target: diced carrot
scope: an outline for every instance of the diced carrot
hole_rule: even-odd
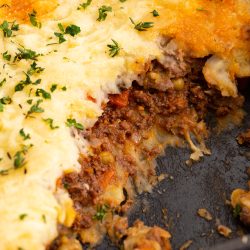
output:
[[[89,167],[87,167],[83,170],[89,174],[93,174],[94,173],[93,168]]]
[[[101,178],[99,182],[101,187],[104,189],[110,184],[111,180],[115,174],[115,171],[111,169],[107,171],[101,176]]]
[[[128,105],[129,101],[129,90],[125,90],[127,91],[124,91],[120,94],[110,95],[109,99],[112,104],[119,107],[126,107]]]
[[[87,99],[95,103],[96,103],[96,99],[90,95],[88,93],[87,98]]]
[[[58,178],[56,182],[56,187],[60,187],[62,184],[62,179],[60,178]]]

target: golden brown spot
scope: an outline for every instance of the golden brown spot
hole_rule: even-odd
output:
[[[57,0],[21,0],[23,1],[17,0],[0,0],[0,20],[5,20],[12,21],[16,20],[19,22],[25,22],[29,21],[29,17],[28,14],[35,10],[37,13],[38,18],[40,18],[44,17],[51,12],[57,7]]]
[[[249,4],[243,1],[226,0],[218,1],[208,1],[204,0],[196,1],[190,1],[170,0],[166,1],[160,0],[154,0],[155,4],[160,13],[160,17],[164,16],[168,18],[156,18],[152,19],[155,23],[155,27],[160,28],[162,33],[163,33],[167,36],[175,37],[187,51],[192,51],[193,56],[200,57],[215,53],[223,56],[230,53],[233,47],[244,48],[250,53],[250,48],[249,41],[242,35],[243,25],[250,23]],[[248,31],[248,26],[244,28]]]

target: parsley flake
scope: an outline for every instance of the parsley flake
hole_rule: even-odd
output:
[[[73,37],[81,32],[81,31],[80,27],[73,24],[68,26],[67,26],[65,30],[65,34],[68,34],[72,36]]]
[[[34,26],[38,28],[41,28],[42,26],[41,22],[38,22],[37,19],[37,13],[34,9],[32,12],[33,13],[28,14],[30,19],[31,24]]]
[[[42,218],[42,219],[45,224],[47,221],[46,222],[46,217],[43,213]]]
[[[83,130],[84,128],[82,124],[81,123],[77,123],[76,120],[77,119],[67,119],[66,126],[70,127],[74,127],[80,130]]]
[[[233,210],[233,217],[235,218],[239,217],[242,210],[241,206],[239,205],[241,204],[237,204]]]
[[[54,35],[59,38],[59,44],[60,44],[66,41],[66,39],[65,39],[63,34],[61,33],[55,32]]]
[[[19,131],[19,135],[24,139],[22,140],[26,140],[31,139],[30,134],[27,134],[25,133],[23,128]]]
[[[54,92],[56,90],[57,86],[57,84],[52,84],[51,88],[50,89],[51,92]]]
[[[36,104],[32,105],[30,109],[27,114],[27,117],[31,115],[30,114],[36,113],[40,113],[44,112],[44,109],[39,106],[43,101],[44,100],[41,99],[37,100]]]
[[[98,13],[99,11],[99,16],[97,20],[99,21],[103,21],[105,20],[107,16],[107,12],[112,12],[112,7],[103,5],[103,6],[99,8]]]
[[[59,44],[60,44],[66,41],[65,37],[63,36],[67,34],[68,34],[72,36],[73,37],[79,33],[81,32],[81,31],[80,27],[73,24],[70,25],[65,28],[67,29],[64,29],[63,25],[60,23],[58,23],[58,27],[61,32],[61,33],[58,32],[54,32],[54,35],[59,38]]]
[[[27,103],[31,105],[33,101],[32,99],[28,99],[27,102]]]
[[[155,25],[154,24],[153,22],[140,22],[136,24],[131,17],[130,20],[134,26],[134,30],[135,29],[139,31],[145,31],[149,28],[151,28]]]
[[[103,221],[104,218],[109,208],[109,206],[104,204],[105,205],[101,205],[97,207],[97,211],[95,215],[93,217],[94,220]]]
[[[11,59],[11,55],[7,53],[9,52],[7,51],[2,54],[3,55],[3,59],[7,61],[10,61]]]
[[[5,78],[1,81],[0,82],[0,87],[2,87],[5,82],[6,84],[6,78]]]
[[[34,61],[30,66],[30,68],[27,73],[30,75],[32,75],[36,73],[38,74],[44,71],[44,68],[40,67],[38,67],[36,62]]]
[[[160,16],[159,15],[159,14],[157,10],[154,10],[150,13],[152,13],[154,17]]]
[[[3,112],[4,110],[4,106],[1,102],[0,104],[0,112]]]
[[[14,156],[14,168],[17,169],[23,167],[25,165],[25,161],[24,154],[25,156],[25,151],[22,150],[17,152],[16,153]]]
[[[16,55],[14,59],[14,62],[19,61],[23,59],[28,60],[28,59],[36,61],[38,56],[40,56],[40,54],[38,54],[34,51],[29,49],[23,48],[18,48],[19,53],[16,53]]]
[[[83,9],[85,9],[91,4],[92,0],[87,0],[86,2],[79,5],[78,10]]]
[[[7,96],[8,97],[4,97],[0,99],[0,112],[3,112],[4,110],[4,105],[10,104],[12,102],[11,98]]]
[[[0,103],[2,103],[4,105],[11,104],[12,101],[10,97],[6,96],[7,97],[4,97],[0,99]]]
[[[53,123],[54,122],[53,119],[49,118],[45,119],[42,120],[47,123],[50,127],[52,130],[57,129],[60,127],[58,126],[54,126]]]
[[[0,29],[3,31],[4,37],[12,37],[13,35],[13,31],[18,31],[19,29],[19,25],[14,22],[16,21],[12,22],[9,22],[5,20],[0,26]]]
[[[107,46],[109,49],[109,55],[112,57],[116,56],[117,55],[118,55],[121,48],[120,48],[118,43],[114,40],[112,39],[113,44],[108,44]]]
[[[51,99],[51,94],[46,91],[43,89],[38,88],[36,91],[36,96],[41,96],[41,94],[43,98],[46,99]]]
[[[30,85],[37,85],[41,83],[41,79],[38,79],[33,82],[32,81],[30,77],[27,73],[25,73],[26,77],[26,79],[25,80],[21,80],[15,87],[15,92],[21,91],[23,90],[25,86]]]
[[[29,215],[25,214],[21,214],[20,216],[19,214],[19,219],[22,220],[23,220]]]

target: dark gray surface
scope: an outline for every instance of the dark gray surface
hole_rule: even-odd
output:
[[[211,249],[209,250],[249,250],[250,248],[250,235],[248,235],[241,238],[239,238],[226,242],[222,244],[217,245]]]
[[[238,221],[233,218],[231,208],[225,204],[225,198],[229,199],[233,189],[238,188],[247,188],[247,183],[248,177],[245,171],[247,167],[250,167],[250,161],[246,158],[245,153],[250,151],[250,148],[240,147],[237,143],[235,139],[239,132],[250,127],[250,113],[246,117],[242,126],[222,133],[218,135],[214,134],[208,139],[206,144],[212,151],[212,155],[205,157],[199,162],[190,167],[185,164],[185,160],[189,158],[190,151],[188,149],[166,148],[166,156],[157,158],[158,168],[158,173],[168,173],[174,179],[168,178],[159,183],[152,194],[145,193],[138,198],[138,201],[129,215],[130,223],[139,218],[148,225],[158,225],[170,231],[172,235],[172,243],[173,249],[178,249],[182,244],[188,240],[194,240],[189,250],[200,249],[207,249],[221,243],[229,241],[216,233],[215,227],[217,217],[222,224],[229,226],[233,231],[232,238],[238,237],[239,230],[243,230],[247,232]],[[213,219],[210,223],[197,216],[197,210],[202,207],[207,209],[213,215]],[[106,239],[103,245],[97,248],[99,250],[110,249],[114,249]],[[250,97],[245,104],[245,111],[250,110]],[[162,209],[167,208],[167,217],[163,215]],[[228,249],[223,247],[220,249]]]

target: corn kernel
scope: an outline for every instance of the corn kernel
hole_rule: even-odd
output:
[[[101,153],[100,154],[100,158],[102,162],[103,163],[105,164],[109,164],[114,162],[114,158],[112,154],[110,153],[111,152],[105,151]]]
[[[180,79],[173,80],[175,90],[183,90],[185,84],[183,79],[182,78],[178,78]]]

